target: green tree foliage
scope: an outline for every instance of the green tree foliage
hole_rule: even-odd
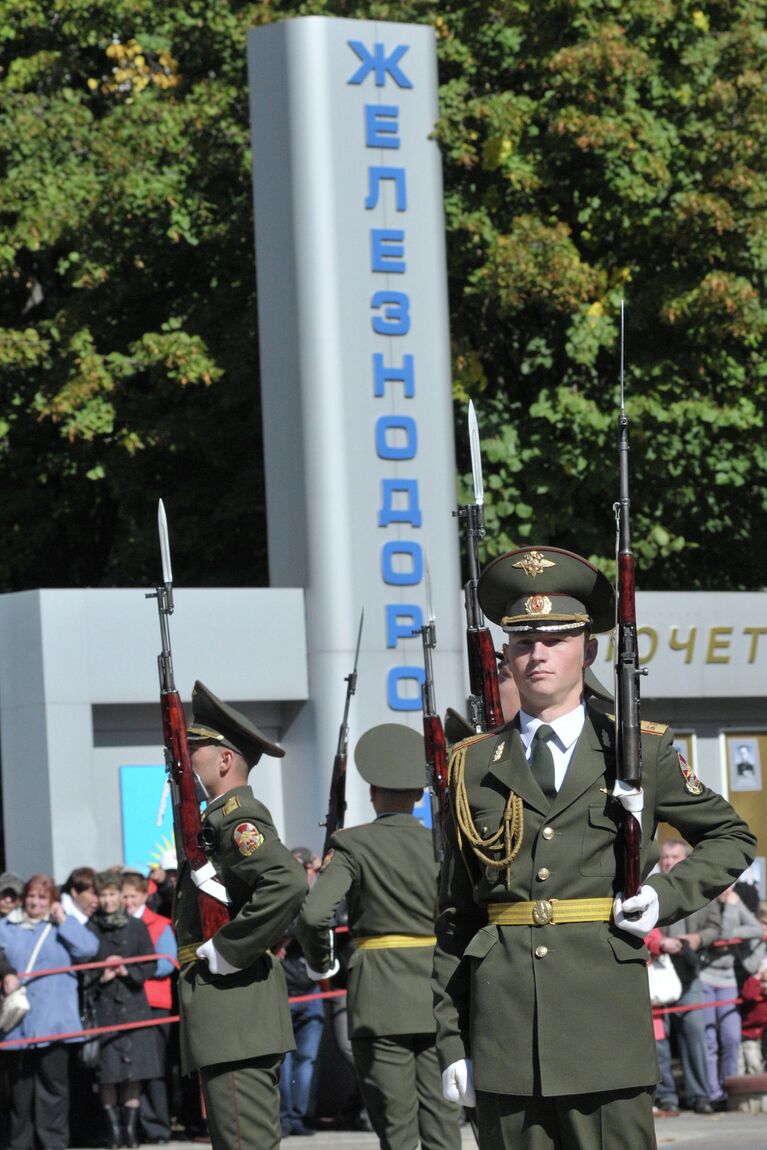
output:
[[[767,521],[765,402],[767,127],[767,9],[761,0],[697,3],[680,0],[550,0],[544,5],[514,2],[468,8],[440,5],[443,117],[438,133],[449,165],[448,202],[457,398],[475,398],[484,425],[493,502],[488,518],[493,551],[528,540],[556,543],[590,554],[610,571],[611,506],[616,494],[615,416],[618,399],[620,298],[626,298],[626,397],[631,426],[633,541],[646,588],[754,588],[766,585],[758,540]]]
[[[610,571],[616,475],[619,299],[626,298],[626,391],[631,430],[633,540],[644,588],[752,588],[764,586],[759,542],[766,519],[765,372],[767,233],[767,3],[763,0],[534,0],[375,3],[94,0],[0,3],[0,476],[8,509],[0,585],[8,589],[50,581],[52,567],[63,584],[142,581],[156,573],[151,504],[160,491],[169,503],[179,579],[208,583],[265,581],[262,481],[258,459],[257,358],[244,43],[246,28],[291,15],[320,14],[433,23],[438,39],[442,117],[436,129],[444,160],[458,439],[464,494],[468,488],[464,404],[475,399],[487,468],[488,556],[529,540],[579,549]]]
[[[0,3],[0,411],[0,464],[5,532],[0,587],[141,582],[157,577],[156,500],[162,494],[170,512],[176,578],[187,583],[249,583],[265,581],[262,475],[258,452],[257,357],[245,32],[259,19],[261,5],[73,0]]]

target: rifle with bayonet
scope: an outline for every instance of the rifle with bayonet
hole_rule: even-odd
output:
[[[638,894],[641,884],[640,860],[642,795],[641,786],[642,763],[639,677],[647,671],[639,667],[635,596],[635,562],[631,547],[628,455],[629,451],[628,434],[629,423],[625,408],[624,385],[624,306],[621,300],[620,335],[620,410],[618,419],[619,499],[615,504],[617,570],[616,587],[615,685],[616,735],[616,796],[623,803],[624,899]]]
[[[479,542],[486,534],[484,515],[484,493],[478,429],[473,403],[469,401],[468,420],[474,495],[474,503],[462,506],[454,513],[464,523],[469,576],[464,588],[464,594],[467,625],[466,631],[470,688],[469,704],[471,724],[476,731],[493,730],[503,724],[497,669],[497,657],[491,632],[487,626],[478,601],[477,590],[479,578]]]
[[[446,738],[441,718],[437,711],[434,684],[432,653],[436,646],[436,624],[432,604],[430,570],[426,562],[425,574],[428,622],[419,630],[422,637],[425,675],[422,690],[423,726],[427,777],[429,788],[432,836],[435,861],[442,862],[444,857],[444,820],[446,807],[447,767]]]
[[[162,649],[158,659],[165,759],[172,805],[176,851],[189,865],[196,885],[203,941],[210,939],[230,918],[226,904],[229,900],[224,886],[219,882],[203,848],[201,837],[202,827],[196,781],[192,770],[186,736],[186,718],[174,680],[169,625],[169,617],[174,612],[173,587],[167,519],[161,499],[158,508],[158,523],[163,576],[163,582],[146,598],[156,598],[158,603]]]
[[[339,829],[343,829],[346,809],[346,780],[349,736],[349,726],[348,721],[351,698],[355,694],[357,681],[357,669],[364,618],[364,607],[361,612],[354,660],[353,670],[345,679],[347,686],[345,704],[333,766],[329,795],[328,812],[325,821],[321,825],[325,827],[325,839],[323,849],[323,857],[327,850],[330,838]]]

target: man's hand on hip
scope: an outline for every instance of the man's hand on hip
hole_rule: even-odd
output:
[[[229,963],[216,949],[212,939],[211,939],[197,948],[196,953],[199,958],[207,962],[211,973],[224,976],[239,973],[240,969]]]

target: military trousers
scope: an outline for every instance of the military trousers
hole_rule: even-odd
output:
[[[478,1140],[480,1150],[655,1150],[656,1145],[652,1109],[653,1087],[642,1087],[618,1091],[548,1097],[489,1094],[481,1091],[477,1094]]]
[[[281,1141],[279,1089],[279,1076],[283,1054],[274,1054],[248,1060],[214,1064],[200,1069],[200,1075],[210,1136],[213,1150],[276,1150]]]
[[[382,1150],[415,1150],[420,1140],[422,1150],[459,1150],[461,1144],[459,1107],[444,1100],[441,1090],[441,1075],[436,1055],[434,1035],[418,1034],[351,1039],[352,1052],[355,1068],[367,1111]]]

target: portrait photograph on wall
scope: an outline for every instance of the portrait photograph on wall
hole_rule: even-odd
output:
[[[748,791],[761,790],[762,784],[760,753],[758,739],[752,736],[734,734],[726,737],[729,772],[729,785],[730,791]]]

